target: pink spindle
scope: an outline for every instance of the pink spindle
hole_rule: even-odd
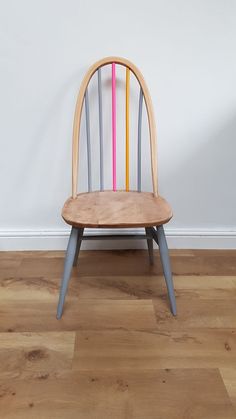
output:
[[[113,183],[113,191],[116,191],[116,72],[115,63],[112,63],[112,163]]]

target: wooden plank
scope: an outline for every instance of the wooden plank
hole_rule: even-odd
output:
[[[194,328],[199,328],[203,329],[208,328],[230,328],[234,329],[235,323],[236,297],[230,295],[226,303],[224,298],[214,299],[214,296],[209,293],[208,297],[202,298],[195,293],[194,295],[190,293],[188,294],[183,292],[177,294],[177,317],[173,317],[170,312],[167,295],[163,295],[162,298],[154,299],[154,305],[156,316],[158,330],[184,330]]]
[[[110,276],[135,275],[139,276],[148,275],[162,274],[159,256],[157,259],[155,251],[154,255],[155,262],[153,266],[150,265],[147,250],[143,250],[136,252],[136,250],[109,251],[105,250],[103,251],[92,251],[89,253],[81,252],[79,272],[81,276]]]
[[[102,276],[92,277],[82,276],[77,282],[79,285],[79,298],[82,299],[90,298],[99,299],[103,298],[110,299],[148,299],[160,297],[166,292],[166,289],[163,277],[157,276]]]
[[[49,376],[46,380],[42,380],[37,378],[24,380],[5,381],[1,386],[1,396],[0,400],[1,412],[1,417],[5,419],[63,419],[67,418],[74,419],[104,419],[108,418],[119,419],[130,418],[141,419],[178,419],[182,418],[211,419],[235,419],[234,413],[228,396],[218,370],[213,369],[205,370],[169,370],[163,370],[136,372],[124,371],[120,373],[108,372],[69,372],[54,378]]]
[[[23,377],[32,375],[41,376],[43,379],[50,374],[57,372],[58,370],[71,369],[74,351],[75,337],[75,332],[54,332],[32,333],[26,332],[24,333],[0,333],[0,374],[1,378],[6,377],[10,378]]]
[[[75,286],[79,288],[77,292],[80,298],[131,299],[139,299],[164,298],[167,293],[164,277],[159,275],[127,276],[90,276],[79,276],[79,281],[73,278],[71,283],[76,293]],[[186,297],[206,299],[218,299],[223,300],[234,297],[236,298],[236,277],[232,276],[174,276],[173,279],[177,297],[184,294]]]
[[[213,291],[215,293],[219,292],[219,293],[230,290],[232,294],[236,288],[236,276],[229,276],[221,275],[223,276],[215,275],[177,275],[179,276],[174,276],[175,280],[175,289],[181,290],[199,292],[207,291],[210,295]]]
[[[21,264],[21,260],[20,258],[14,259],[5,258],[1,258],[0,261],[0,280],[4,280],[13,278],[16,274]]]
[[[148,254],[146,250],[116,250],[98,251],[81,252],[80,267],[79,274],[88,276],[97,275],[146,275],[150,274],[155,275],[157,274],[162,275],[162,270],[158,251],[154,251],[154,265],[150,266],[148,258]],[[196,250],[192,251],[180,250],[170,250],[172,271],[174,275],[214,275],[219,276],[236,275],[236,251],[208,251]]]
[[[125,300],[134,299],[167,299],[167,292],[163,276],[146,275],[140,276],[93,276],[89,277],[80,275],[80,266],[73,269],[68,289],[67,298],[76,300],[81,299],[121,299]],[[23,267],[21,273],[24,271],[24,275],[9,277],[0,279],[0,301],[18,301],[22,300],[27,301],[35,300],[40,301],[49,301],[53,302],[57,301],[59,290],[61,274],[54,274],[49,265],[48,275],[46,274],[47,264],[42,269],[44,275],[40,275],[40,268],[37,272],[33,267],[31,275],[29,269],[30,265],[28,262]],[[220,277],[178,276],[174,276],[174,282],[177,299],[181,298],[184,296],[188,298],[199,298],[203,300],[229,300],[236,296],[236,277]],[[35,261],[35,266],[40,267],[41,261]]]
[[[0,280],[0,285],[1,289],[0,296],[0,301],[3,302],[8,300],[12,302],[25,301],[25,302],[29,301],[36,300],[36,302],[44,301],[49,301],[54,302],[58,299],[60,283],[60,276],[52,278],[47,278],[47,276],[41,276],[36,277],[32,276],[7,278]],[[80,283],[77,276],[76,271],[71,278],[69,285],[68,294],[69,299],[78,299],[80,290]]]
[[[150,268],[146,250],[105,250],[83,251],[80,252],[80,260],[86,261],[87,269],[84,273],[89,276],[98,274],[107,275],[131,275],[162,274],[158,250],[154,251],[154,266]],[[172,268],[175,275],[204,275],[219,276],[236,275],[236,250],[202,250],[172,249],[170,251]],[[60,259],[63,265],[65,251],[24,251],[22,252],[0,252],[0,259],[8,259],[12,261],[16,259],[32,258],[36,260],[39,258],[43,258],[46,264],[55,259]],[[99,265],[99,272],[96,271],[98,261]],[[85,264],[83,264],[83,270],[85,270]],[[96,263],[90,263],[94,260]]]
[[[61,276],[63,271],[63,265],[64,263],[63,258],[53,257],[55,258],[48,257],[37,256],[33,257],[26,257],[22,259],[20,266],[14,276],[9,277],[7,276],[0,279],[0,285],[1,289],[0,296],[0,300],[4,302],[8,300],[13,301],[29,301],[33,300],[40,301],[56,301],[58,297]],[[78,285],[78,281],[73,281],[73,278],[77,279],[78,276],[76,268],[72,270],[72,280],[69,289],[69,294],[75,297],[78,296],[78,291],[76,285]]]
[[[122,330],[110,331],[106,330],[100,331],[89,331],[89,330],[77,332],[75,348],[75,355],[73,363],[73,369],[80,370],[120,370],[125,369],[136,370],[168,368],[220,368],[229,367],[233,368],[236,364],[236,329],[231,330],[219,329],[209,329],[203,330],[195,329],[182,331],[126,331]]]
[[[41,251],[31,251],[27,250],[29,251],[0,251],[0,261],[5,259],[9,260],[13,263],[14,260],[18,259],[22,260],[26,257],[40,257],[49,258],[62,257],[62,255],[66,252],[62,251],[47,251],[49,250]]]
[[[235,365],[234,367],[228,368],[222,367],[224,368],[220,368],[220,372],[224,383],[235,411],[235,416],[236,414],[236,370]]]
[[[21,263],[20,268],[17,272],[17,278],[35,278],[46,277],[47,279],[51,279],[60,276],[63,270],[64,259],[65,253],[61,254],[61,257],[57,257],[47,258],[36,253],[32,256],[24,257]]]
[[[80,262],[78,267],[73,268],[68,290],[68,294],[69,298],[79,299],[100,299],[140,299],[165,298],[167,292],[163,276],[149,275],[111,276],[80,276]],[[43,258],[35,259],[26,258],[22,263],[17,275],[0,279],[0,288],[1,286],[0,300],[29,300],[33,299],[55,301],[58,296],[61,274],[63,267],[62,258],[59,264],[55,263],[55,265],[45,262]],[[232,276],[225,277],[215,276],[174,276],[174,282],[177,299],[182,295],[193,298],[210,299],[230,299],[236,296],[236,278]]]
[[[10,301],[2,302],[0,312],[0,331],[6,332],[9,331],[17,332],[26,331],[36,332],[43,331],[53,331],[93,329],[95,330],[102,329],[118,329],[123,328],[129,330],[133,329],[146,330],[155,328],[156,324],[152,302],[148,300],[82,300],[66,298],[64,313],[62,319],[56,320],[56,314],[57,298],[54,302],[44,301],[27,301],[21,300],[16,303],[16,301]]]

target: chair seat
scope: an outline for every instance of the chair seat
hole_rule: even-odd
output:
[[[70,198],[65,202],[62,212],[63,219],[69,224],[75,227],[108,228],[144,227],[161,225],[168,222],[172,217],[172,211],[168,203],[161,196],[155,197],[151,192],[121,191],[95,191],[97,192],[82,193],[77,195],[76,199]]]

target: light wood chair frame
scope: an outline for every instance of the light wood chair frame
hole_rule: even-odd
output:
[[[104,66],[110,64],[119,64],[130,70],[135,76],[140,86],[139,115],[139,120],[138,135],[140,141],[141,135],[142,101],[143,97],[144,99],[147,111],[150,139],[151,161],[153,195],[157,198],[158,194],[157,165],[157,141],[156,128],[153,107],[150,95],[144,79],[138,68],[132,63],[126,59],[118,57],[107,57],[97,62],[90,67],[81,84],[76,104],[73,129],[72,166],[72,198],[76,200],[77,194],[78,180],[79,150],[80,128],[83,105],[85,102],[87,130],[88,175],[88,192],[91,192],[90,159],[90,149],[89,114],[87,88],[90,80],[96,71],[98,72],[98,81],[99,93],[101,86],[101,76],[100,69]],[[176,303],[168,248],[163,225],[145,227],[145,234],[120,234],[84,235],[84,228],[75,226],[72,226],[66,253],[64,268],[57,311],[57,318],[60,319],[62,315],[64,304],[72,269],[72,267],[77,265],[82,240],[106,240],[143,239],[147,241],[150,265],[154,262],[153,248],[153,239],[159,247],[161,261],[169,297],[172,314],[176,316]],[[100,141],[100,190],[102,191],[104,186],[103,175],[102,146],[102,142]],[[101,112],[102,104],[99,96],[99,119],[100,139],[102,135]],[[138,171],[137,189],[141,192],[141,171],[139,166]],[[127,175],[129,168],[126,163],[126,191],[128,184]],[[141,160],[141,151],[138,149],[138,161]],[[126,83],[129,83],[129,74],[126,73]],[[114,172],[113,174],[113,191],[114,190]],[[140,142],[138,140],[138,147]]]

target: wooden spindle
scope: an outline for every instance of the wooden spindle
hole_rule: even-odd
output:
[[[87,158],[88,176],[88,192],[91,192],[92,188],[91,187],[91,149],[90,130],[90,117],[89,106],[88,89],[86,89],[85,96],[85,107],[86,121],[86,125],[87,143]]]

